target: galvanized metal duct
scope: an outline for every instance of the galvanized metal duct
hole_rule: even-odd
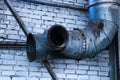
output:
[[[37,59],[41,60],[50,59],[65,58],[67,58],[60,54],[54,54],[54,53],[62,51],[65,47],[68,41],[68,33],[67,31],[63,26],[59,25],[55,24],[57,25],[53,25],[50,29],[46,30],[43,34],[29,34],[27,37],[26,48],[27,46],[27,54],[29,61],[37,60]]]
[[[36,59],[42,60],[49,59],[68,58],[76,59],[78,60],[86,58],[91,58],[95,57],[98,53],[105,49],[111,42],[118,29],[119,17],[118,18],[119,12],[119,1],[115,0],[94,0],[90,0],[89,15],[89,22],[87,28],[83,29],[79,29],[77,28],[72,31],[67,31],[63,26],[59,25],[54,25],[47,31],[46,31],[42,34],[29,34],[27,38],[27,52],[28,58],[31,62],[32,61]]]
[[[82,30],[78,29],[74,29],[74,30],[69,32],[69,37],[68,44],[67,44],[65,49],[64,50],[59,53],[62,54],[71,58],[79,60],[82,59],[87,58],[91,58],[95,57],[98,53],[105,49],[111,42],[118,29],[118,26],[112,22],[107,20],[91,20],[89,23],[88,27]]]
[[[69,31],[69,37],[68,44],[67,44],[65,49],[64,50],[59,53],[62,54],[71,58],[79,60],[85,58],[92,58],[96,56],[97,54],[103,50],[110,44],[118,29],[119,19],[118,14],[119,16],[119,6],[120,4],[118,0],[90,0],[89,3],[90,3],[89,10],[89,20],[88,27],[84,29],[74,29],[73,31]]]

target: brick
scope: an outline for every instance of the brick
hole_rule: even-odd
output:
[[[73,74],[67,74],[67,78],[73,79],[77,79],[77,75]]]
[[[39,72],[30,72],[29,76],[34,77],[41,77],[41,73]]]
[[[15,56],[15,60],[23,61],[28,59],[27,58],[26,56],[25,56]]]
[[[82,61],[76,62],[76,64],[80,64],[83,65],[87,64],[87,61],[86,61],[80,60]]]
[[[55,23],[56,22],[49,21],[45,21],[45,24],[50,25],[54,25]]]
[[[19,30],[19,27],[13,27],[17,24],[15,23],[11,23],[11,22],[10,20],[10,25],[8,25],[7,29],[12,30]]]
[[[4,77],[0,76],[0,80],[11,80],[10,77]]]
[[[98,76],[90,76],[90,80],[100,80],[100,77]]]
[[[106,62],[99,62],[99,66],[108,66],[108,63]]]
[[[28,80],[39,80],[39,78],[35,77],[31,77],[33,78],[28,78]]]
[[[88,75],[97,75],[97,71],[88,71]]]
[[[5,15],[0,15],[0,19],[4,19],[5,17]]]
[[[12,80],[26,80],[25,77],[13,77]]]
[[[39,28],[40,28],[40,24],[42,24],[44,21],[37,19],[32,19],[32,22],[36,25],[39,25],[39,27],[36,27]],[[35,26],[34,27],[36,28]]]
[[[0,58],[0,64],[2,64],[2,60]]]
[[[13,35],[18,34],[18,31],[13,30],[10,30],[6,31],[6,34],[10,34]]]
[[[55,64],[55,68],[66,68],[66,65],[64,64]]]
[[[12,70],[13,68],[13,66],[10,66],[6,65],[8,66],[2,65],[1,64],[0,69],[5,70]]]
[[[86,66],[80,65],[79,64],[78,69],[84,70],[88,70],[89,68],[89,66]]]
[[[16,64],[16,61],[14,60],[3,60],[3,64],[12,65]]]
[[[5,54],[1,54],[1,58],[4,59],[10,59],[10,60],[14,58],[14,56],[13,55]]]
[[[8,35],[8,38],[11,39],[20,39],[20,36],[16,35]]]
[[[42,73],[41,76],[43,77],[50,78],[51,77],[49,73]]]
[[[26,67],[18,66],[14,66],[14,70],[23,71],[25,71],[29,69]]]
[[[32,72],[39,71],[40,70],[39,67],[28,67],[28,69]]]
[[[40,19],[42,18],[38,15],[30,15],[30,18],[33,19]]]
[[[87,74],[87,71],[85,70],[76,70],[76,73],[79,74]]]
[[[0,34],[2,34],[6,31],[4,29],[0,29]]]
[[[101,72],[102,71],[104,71],[108,72],[109,71],[109,67],[100,67]]]
[[[56,76],[57,74],[58,78],[65,78],[66,77],[64,73],[57,73]]]
[[[31,22],[31,19],[29,18],[23,18],[21,19],[25,22]],[[34,17],[34,16],[33,15],[33,17]],[[38,16],[37,17],[38,19]]]
[[[0,24],[0,29],[6,29],[8,27],[4,24]]]
[[[58,69],[53,68],[53,71],[57,73],[63,73],[64,71],[64,69],[60,69],[56,68]]]
[[[53,20],[56,22],[64,22],[64,19],[62,18],[54,18]]]
[[[0,38],[6,39],[4,38],[6,38],[6,35],[4,34],[0,34]]]
[[[66,24],[67,23],[70,23],[75,24],[75,20],[69,19],[65,19]]]
[[[90,70],[95,70],[99,71],[100,69],[100,67],[92,66],[90,66]]]
[[[69,16],[65,14],[57,14],[58,19],[59,18],[62,18],[65,19],[63,18],[68,19],[69,17]]]
[[[67,66],[68,69],[77,69],[77,65],[69,64]]]
[[[22,71],[17,71],[16,74],[18,76],[28,76],[28,72]]]
[[[109,76],[109,73],[107,72],[99,72],[99,75],[102,76]]]
[[[64,72],[64,73],[68,73],[75,74],[75,70],[69,70],[67,68]]]
[[[76,24],[69,23],[67,24],[68,28],[73,28],[77,26]]]
[[[110,77],[100,77],[101,80],[110,80]]]
[[[9,53],[9,50],[2,50],[1,53],[5,53],[5,54]]]
[[[73,64],[77,61],[73,60],[65,60],[65,63],[73,63]]]
[[[60,1],[56,0],[52,0],[53,2],[57,2],[62,3],[64,1],[62,0],[58,0]]]
[[[24,66],[29,66],[29,65],[28,61],[17,61],[17,65]]]
[[[78,78],[78,80],[81,79],[85,80],[89,80],[89,76],[87,75],[79,75]]]
[[[35,10],[34,9],[33,14],[38,15],[44,15],[45,13],[45,12],[37,10]]]
[[[40,80],[52,80],[49,78],[40,78]]]
[[[0,10],[2,10],[6,9],[6,6],[2,4],[1,3]]]
[[[7,19],[10,20],[15,20],[14,16],[7,16]]]
[[[48,16],[54,16],[54,17],[58,14],[51,12],[47,12],[49,13],[44,13]]]
[[[30,66],[34,67],[37,66],[35,67],[40,67],[41,65],[41,63],[39,62],[34,62],[30,63]]]
[[[42,19],[45,20],[53,20],[53,18],[48,16],[42,16]]]
[[[15,71],[2,71],[2,75],[8,75],[6,76],[11,75],[15,75]]]
[[[33,29],[34,32],[39,33],[43,33],[45,31],[42,29],[38,29],[37,28]]]
[[[22,8],[21,11],[21,12],[26,13],[33,13],[32,10]]]
[[[88,65],[95,66],[97,66],[99,64],[95,61],[88,61]]]
[[[83,21],[78,21],[80,20],[76,21],[76,24],[83,25],[86,25],[87,23]],[[86,26],[84,26],[84,27],[85,27]]]

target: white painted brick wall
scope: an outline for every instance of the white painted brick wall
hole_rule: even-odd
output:
[[[80,11],[66,8],[62,8],[58,7],[44,5],[31,3],[22,2],[18,2],[15,0],[11,0],[15,8],[27,26],[30,31],[34,33],[43,33],[45,29],[47,29],[52,25],[57,24],[61,24],[67,28],[69,30],[71,30],[76,27],[81,29],[85,28],[86,25],[88,20],[88,13],[87,13]],[[109,57],[108,52],[103,52],[97,56],[93,59],[87,59],[79,61],[71,60],[64,60],[66,59],[60,60],[49,60],[50,64],[60,80],[110,80],[109,75]],[[40,61],[30,62],[28,60],[26,56],[26,53],[24,49],[11,50],[7,48],[8,49],[0,49],[0,80],[51,80],[51,78],[49,74],[44,66]],[[9,10],[4,3],[3,0],[0,0],[0,41],[25,41],[26,39],[25,35],[19,27],[16,21]],[[83,6],[87,6],[88,0],[47,0],[45,1],[50,1],[68,4]]]

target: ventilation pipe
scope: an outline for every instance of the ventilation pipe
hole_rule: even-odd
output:
[[[75,29],[71,31],[67,31],[63,26],[59,25],[54,25],[47,31],[46,31],[42,34],[29,34],[27,38],[27,52],[28,58],[31,62],[32,61],[36,59],[42,60],[47,59],[67,58],[71,58],[73,59],[80,60],[86,58],[92,58],[96,56],[96,55],[107,47],[109,46],[109,45],[112,41],[118,29],[119,17],[118,18],[119,12],[119,6],[120,4],[118,0],[89,0],[89,20],[88,25],[85,29],[81,29],[75,28]]]
[[[91,58],[95,57],[98,53],[105,49],[110,44],[118,29],[119,17],[119,0],[90,0],[89,3],[89,21],[88,26],[84,29],[75,29],[72,31],[70,32],[69,30],[69,37],[68,44],[67,44],[65,49],[61,52],[60,53],[71,58],[79,60],[82,59],[87,58]]]
[[[68,33],[67,31],[63,26],[59,25],[55,24],[57,25],[53,25],[50,29],[46,30],[43,34],[31,34],[31,33],[28,35],[26,44],[27,50],[27,54],[29,61],[38,60],[53,59],[64,58],[68,58],[66,57],[65,57],[60,54],[59,55],[54,53],[62,51],[65,47],[68,41]]]

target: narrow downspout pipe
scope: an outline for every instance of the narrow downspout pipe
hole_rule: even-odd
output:
[[[4,0],[4,1],[11,12],[15,18],[19,25],[21,29],[22,29],[26,36],[31,32],[27,29],[27,27],[24,23],[22,19],[20,17],[17,12],[12,5],[9,0]]]
[[[120,4],[118,0],[89,0],[89,21],[88,26],[84,29],[77,29],[77,28],[72,31],[69,31],[69,38],[68,43],[63,51],[60,52],[60,54],[62,54],[71,58],[79,60],[81,59],[88,58],[92,58],[96,56],[96,55],[107,47],[108,47],[111,42],[112,42],[113,38],[115,35],[118,29],[119,25],[119,16],[118,18],[119,12],[119,8]]]

